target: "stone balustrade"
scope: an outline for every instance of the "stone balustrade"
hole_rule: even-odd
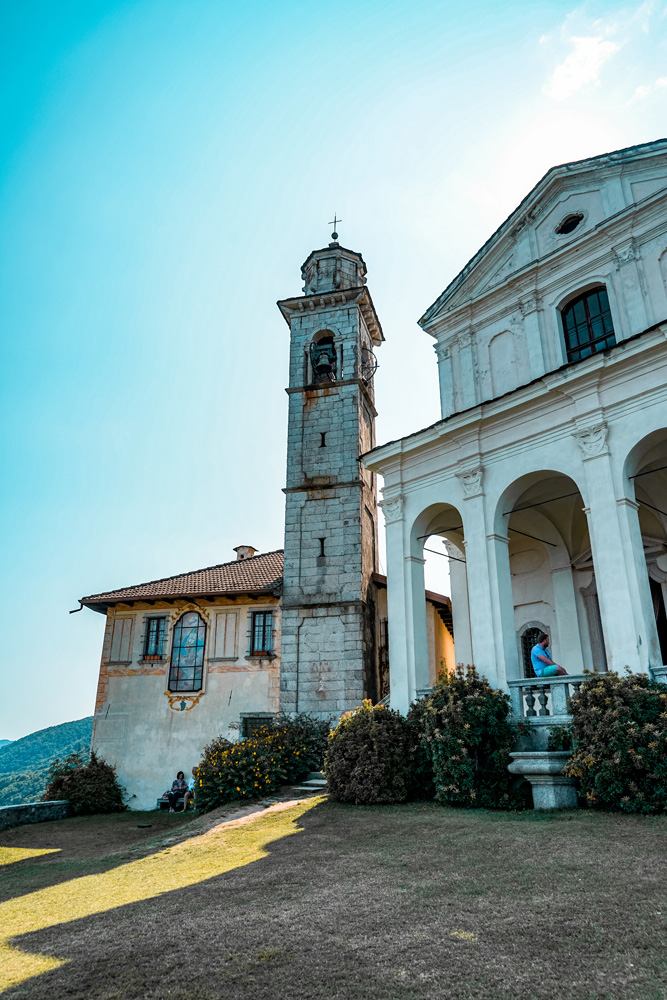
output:
[[[566,723],[570,717],[567,707],[567,699],[577,693],[583,683],[587,678],[583,675],[563,675],[545,678],[527,678],[508,681],[513,714],[516,719],[526,718],[535,724],[553,725]]]

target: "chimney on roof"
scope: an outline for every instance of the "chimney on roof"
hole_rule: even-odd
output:
[[[233,549],[237,554],[237,561],[243,560],[254,556],[256,551],[257,551],[254,547],[246,545],[241,545]]]

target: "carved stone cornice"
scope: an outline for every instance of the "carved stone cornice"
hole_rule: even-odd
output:
[[[526,295],[519,300],[519,308],[523,317],[528,315],[533,312],[541,310],[543,306],[543,299],[538,293],[533,292]]]

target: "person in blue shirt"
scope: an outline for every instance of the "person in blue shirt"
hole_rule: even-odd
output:
[[[550,677],[558,675],[566,675],[567,671],[561,666],[555,663],[548,648],[549,638],[547,634],[543,632],[538,635],[536,644],[531,651],[531,662],[536,677]]]

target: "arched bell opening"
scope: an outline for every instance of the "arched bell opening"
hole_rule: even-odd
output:
[[[317,332],[313,337],[310,346],[309,358],[311,375],[310,381],[314,384],[332,382],[336,380],[342,368],[342,361],[339,357],[334,332],[328,329],[324,329]]]

